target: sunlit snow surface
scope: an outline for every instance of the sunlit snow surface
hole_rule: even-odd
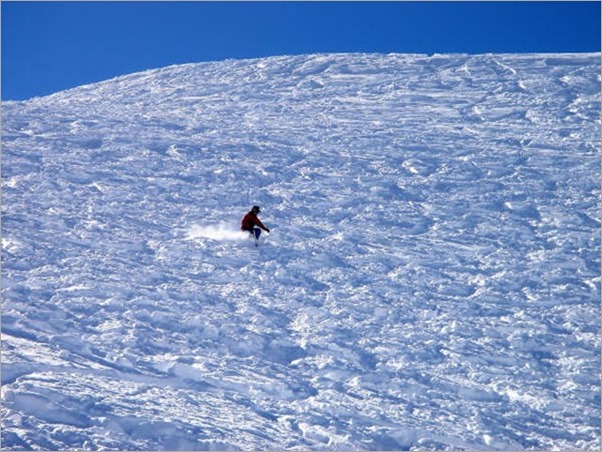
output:
[[[177,66],[131,75],[24,102],[4,102],[2,109],[2,449],[129,449],[357,450],[426,449],[511,450],[600,449],[600,54],[445,56],[340,54],[286,57]],[[254,204],[262,205],[264,222],[273,230],[258,247],[238,230],[240,218]]]

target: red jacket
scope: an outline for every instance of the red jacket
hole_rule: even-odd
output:
[[[252,212],[248,212],[243,218],[241,224],[241,230],[252,231],[253,227],[257,226],[269,233],[269,230],[259,219],[256,214]]]

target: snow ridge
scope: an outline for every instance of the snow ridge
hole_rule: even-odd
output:
[[[184,65],[143,72],[23,102],[6,102],[2,109],[2,448],[8,449],[247,450],[441,450],[600,449],[600,54],[516,55],[433,55],[322,54]],[[262,205],[263,221],[272,229],[258,248],[237,228],[241,217],[254,204]]]

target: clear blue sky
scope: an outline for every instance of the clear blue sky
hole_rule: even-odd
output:
[[[600,52],[600,22],[600,2],[428,2],[70,2],[31,2],[1,1],[2,100],[21,100],[148,69],[183,63],[323,52],[448,53]]]

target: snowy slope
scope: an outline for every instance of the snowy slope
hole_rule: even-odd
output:
[[[332,54],[183,65],[134,74],[24,102],[2,104],[2,445],[3,449],[258,450],[381,450],[402,449],[537,450],[600,449],[600,55],[404,55]],[[264,222],[273,230],[258,249],[237,231],[240,218],[254,204],[262,205]]]

